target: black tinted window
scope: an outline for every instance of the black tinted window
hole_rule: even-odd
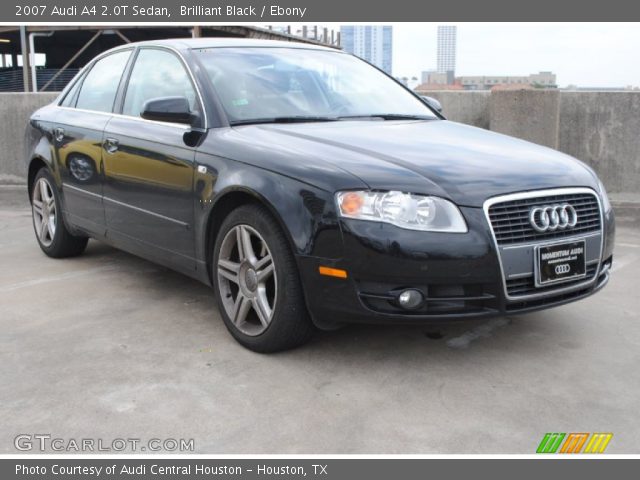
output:
[[[142,49],[138,55],[128,85],[122,114],[134,116],[140,116],[144,103],[153,98],[179,96],[187,98],[191,109],[195,110],[196,93],[188,75],[182,63],[176,55],[165,50],[155,49]]]
[[[108,112],[112,111],[114,102],[121,76],[125,67],[131,52],[129,50],[112,54],[98,61],[92,68],[83,81],[76,105],[77,108],[91,110]]]

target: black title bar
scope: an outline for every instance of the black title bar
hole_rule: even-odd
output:
[[[639,459],[622,459],[618,460],[606,459],[551,458],[547,456],[539,459],[364,459],[218,459],[214,460],[201,458],[181,459],[157,459],[149,458],[138,460],[113,458],[89,459],[13,459],[0,459],[0,477],[4,480],[27,479],[96,479],[113,480],[172,479],[199,480],[218,478],[244,480],[271,479],[275,478],[315,480],[350,480],[362,478],[369,480],[383,480],[465,478],[481,478],[532,480],[551,478],[567,479],[576,478],[583,480],[609,478],[634,478],[637,474]]]
[[[371,22],[375,23],[431,21],[435,22],[492,21],[625,21],[640,20],[640,3],[627,0],[610,0],[606,2],[591,0],[574,1],[538,0],[534,2],[523,0],[458,0],[454,2],[435,2],[408,0],[395,0],[386,2],[359,0],[279,0],[269,1],[233,0],[227,1],[189,0],[60,0],[49,2],[42,0],[15,0],[0,3],[0,23],[10,22],[24,24],[62,22],[97,22],[102,23],[143,22],[190,23],[225,22],[257,23],[262,22]]]

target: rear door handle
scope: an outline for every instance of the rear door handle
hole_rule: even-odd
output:
[[[111,154],[115,153],[118,150],[119,146],[119,142],[117,139],[111,138],[106,138],[104,143],[104,147],[107,152]]]
[[[54,136],[56,141],[61,142],[64,138],[64,134],[65,132],[63,128],[59,127],[55,128],[54,129]]]

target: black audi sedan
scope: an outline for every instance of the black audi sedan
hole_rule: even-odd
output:
[[[350,322],[406,324],[520,313],[560,305],[592,294],[607,284],[612,260],[615,219],[603,185],[592,170],[578,160],[553,150],[488,131],[447,121],[431,104],[373,66],[342,51],[306,44],[236,39],[195,39],[133,43],[100,54],[79,73],[55,102],[33,113],[27,131],[28,185],[36,237],[41,249],[52,258],[81,254],[91,237],[199,279],[214,289],[221,316],[232,335],[248,349],[267,353],[297,346],[308,340],[316,329],[333,329]]]

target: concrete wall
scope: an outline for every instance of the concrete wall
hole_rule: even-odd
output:
[[[489,129],[490,125],[490,105],[491,93],[488,91],[429,91],[424,94],[439,100],[443,107],[443,112],[448,119],[457,122],[468,124],[482,128]]]
[[[39,108],[51,102],[58,96],[54,93],[1,93],[0,98],[0,117],[2,121],[0,125],[0,163],[0,183],[23,183],[26,175],[23,156],[25,151],[24,138],[25,129],[30,115]]]
[[[561,95],[557,148],[589,164],[598,174],[611,192],[629,192],[640,193],[640,92],[566,92]]]
[[[526,90],[517,91],[500,91],[491,94],[490,109],[490,129],[494,131],[530,141],[535,143],[557,149],[560,91]]]
[[[443,106],[443,110],[448,119],[485,128],[560,150],[583,161],[592,167],[599,175],[609,192],[640,192],[640,92],[573,92],[554,90],[520,90],[491,92],[481,91],[439,91],[419,92],[438,99]]]
[[[610,192],[638,192],[640,188],[640,92],[577,92],[529,90],[520,91],[478,92],[441,91],[421,92],[439,100],[448,119],[504,133],[557,149],[584,161],[596,170]],[[0,183],[24,182],[24,131],[29,115],[38,108],[52,101],[56,94],[46,94],[2,93],[0,97],[0,117],[4,120],[0,125],[0,141],[4,147],[0,150]]]

